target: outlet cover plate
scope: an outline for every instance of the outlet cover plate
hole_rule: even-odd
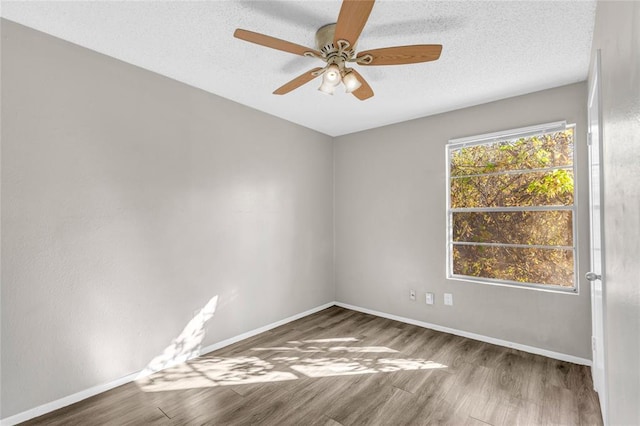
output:
[[[445,293],[444,296],[444,303],[445,305],[452,306],[453,304],[453,297],[451,293]]]
[[[435,300],[435,298],[434,293],[427,292],[426,295],[425,300],[426,304],[431,305],[433,305]]]

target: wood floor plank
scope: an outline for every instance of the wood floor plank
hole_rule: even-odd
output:
[[[583,381],[576,385],[576,389],[574,389],[574,398],[576,399],[577,403],[579,419],[579,424],[584,425],[589,425],[598,424],[601,420],[601,409],[599,399],[596,392],[593,391],[591,373],[589,368],[581,365],[583,373],[581,376]]]
[[[488,379],[487,388],[495,395],[505,398],[516,398],[521,399],[525,393],[527,388],[526,378],[530,376],[531,367],[527,359],[517,354],[511,353],[507,353],[501,358],[501,363],[492,369]]]
[[[475,419],[493,425],[509,425],[508,420],[513,410],[512,403],[521,401],[516,398],[506,398],[490,393],[483,393],[475,397],[473,405],[469,407],[468,411],[470,416]]]
[[[518,426],[535,425],[539,424],[539,415],[540,409],[539,405],[533,402],[525,400],[510,400],[509,410],[505,418],[503,423],[496,423],[496,426],[500,424],[507,426]],[[597,425],[602,423],[595,422],[591,424]]]
[[[429,414],[426,424],[429,425],[449,425],[453,426],[458,425],[462,425],[475,422],[475,419],[471,419],[468,414],[458,409],[448,402],[444,400],[440,400],[438,404],[434,404],[434,407]]]
[[[344,393],[340,402],[332,407],[328,407],[326,415],[344,425],[381,424],[385,413],[381,412],[383,405],[390,400],[404,397],[408,398],[409,394],[394,387],[385,382],[384,378],[379,375],[369,375],[364,381],[349,389],[349,392]]]
[[[599,405],[588,367],[573,364],[336,307],[331,307],[152,375],[27,422],[33,425],[102,425],[141,424],[164,425],[286,425],[341,426],[360,425],[481,425],[602,424]]]
[[[435,369],[404,371],[399,371],[393,374],[391,381],[392,385],[398,388],[413,394],[428,395],[439,398],[442,398],[451,388],[454,384],[456,376],[445,369],[433,368]]]
[[[522,399],[533,402],[537,404],[542,404],[543,402],[545,389],[549,381],[549,377],[546,373],[547,365],[547,359],[541,356],[537,356],[534,358],[529,358],[529,373],[525,378],[525,384],[523,390]]]
[[[30,425],[67,425],[74,424],[78,425],[89,424],[111,425],[122,424],[142,424],[165,425],[170,424],[167,417],[155,406],[145,393],[139,392],[135,384],[129,383],[80,402],[45,415],[24,423]]]
[[[551,424],[574,425],[579,424],[580,420],[578,412],[577,402],[572,391],[563,387],[552,385],[546,388],[543,402],[539,407],[539,414],[538,421],[542,424]]]

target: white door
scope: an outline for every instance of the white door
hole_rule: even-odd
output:
[[[598,49],[594,66],[593,76],[589,90],[588,123],[589,129],[589,172],[590,194],[589,200],[591,245],[590,250],[590,271],[587,275],[591,288],[592,314],[592,339],[593,361],[592,372],[595,390],[598,392],[604,421],[607,425],[607,405],[605,381],[604,325],[603,300],[604,273],[603,232],[603,225],[602,208],[603,202],[601,157],[602,153],[602,131],[600,115],[600,53]]]

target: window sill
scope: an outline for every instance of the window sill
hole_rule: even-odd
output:
[[[533,284],[525,284],[507,281],[476,278],[468,276],[452,275],[447,275],[446,280],[461,281],[470,283],[513,288],[546,292],[567,295],[579,295],[579,291],[578,287],[564,287],[555,285]]]

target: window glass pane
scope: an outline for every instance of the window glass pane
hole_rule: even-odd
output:
[[[516,173],[452,178],[450,190],[452,208],[535,206],[556,205],[570,206],[574,203],[574,184],[573,169],[559,169],[544,172]]]
[[[499,141],[489,140],[480,135],[473,141],[449,147],[449,249],[449,256],[453,275],[499,280],[516,283],[550,285],[575,288],[574,205],[574,127],[566,130],[518,138],[508,137]],[[550,210],[534,210],[545,206]],[[544,248],[514,246],[546,246]]]
[[[554,249],[522,248],[464,245],[453,245],[453,274],[484,278],[488,278],[527,283],[557,285],[567,287],[573,287],[574,268],[573,250]]]
[[[453,236],[453,241],[460,242],[471,242],[536,245],[561,246],[573,246],[572,212],[568,210],[551,211],[496,212],[452,212]]]
[[[461,176],[490,173],[512,170],[535,169],[573,165],[573,128],[564,131],[511,140],[493,142],[451,150],[450,176]]]

